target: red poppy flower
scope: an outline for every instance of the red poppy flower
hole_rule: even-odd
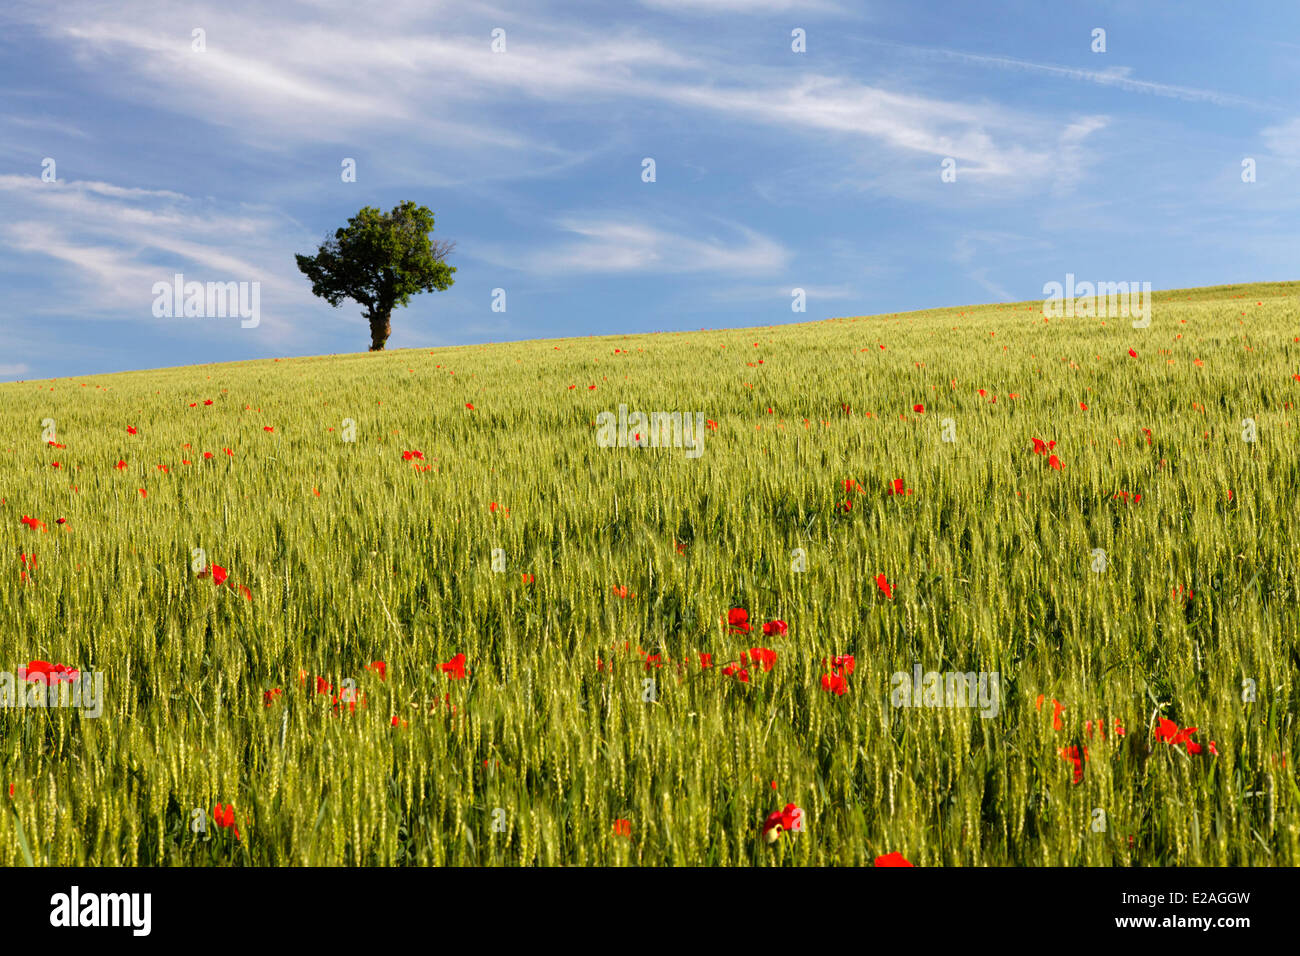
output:
[[[264,706],[268,707],[272,706],[273,702],[280,697],[283,693],[282,689],[277,687],[264,692]]]
[[[1063,725],[1060,719],[1060,714],[1064,712],[1064,706],[1057,700],[1053,698],[1053,729],[1058,731],[1063,729]],[[1035,704],[1036,710],[1040,710],[1044,699],[1044,694],[1038,694]]]
[[[347,705],[348,712],[355,712],[358,706],[364,708],[368,705],[364,694],[359,695],[354,687],[343,687],[333,700],[332,707],[337,712],[341,703]]]
[[[698,654],[702,668],[708,668],[712,666],[712,654],[702,652]]]
[[[765,672],[770,672],[774,666],[777,656],[776,651],[765,648],[752,648],[750,651],[750,657],[755,665],[761,665]],[[742,653],[742,660],[745,658]]]
[[[1085,402],[1081,402],[1080,401],[1079,406],[1083,411],[1087,411],[1088,410],[1088,406]]]
[[[1137,353],[1132,349],[1130,348],[1128,351],[1129,356],[1135,358],[1137,357]]]
[[[66,665],[37,660],[29,662],[27,666],[18,668],[17,674],[18,680],[41,682],[45,684],[76,681],[80,674],[79,670]]]
[[[839,697],[847,693],[848,687],[845,678],[839,674],[823,674],[821,678],[821,685],[823,690],[834,693]]]
[[[885,573],[879,573],[876,577],[875,581],[877,586],[888,600],[893,598],[893,587],[888,583]]]
[[[213,400],[209,399],[205,400],[203,404],[206,406],[210,406],[213,404]]]
[[[723,668],[722,672],[724,676],[735,676],[739,682],[750,683],[748,669],[743,669],[737,664],[730,664]]]
[[[462,652],[453,657],[449,662],[439,665],[440,669],[449,675],[451,679],[456,680],[464,679],[466,674],[465,666],[466,662],[466,655]]]
[[[1164,718],[1160,718],[1158,725],[1154,733],[1156,741],[1171,743],[1179,742],[1178,738],[1181,734],[1176,723],[1171,720]]]
[[[379,676],[381,680],[386,680],[386,662],[382,661],[375,661],[367,665],[366,664],[366,669],[376,672]]]
[[[845,676],[850,676],[853,672],[855,668],[855,659],[854,655],[842,655],[831,658],[829,666],[834,670],[838,671]],[[823,659],[823,665],[826,666],[826,659]]]
[[[729,633],[748,633],[751,628],[748,622],[748,611],[742,608],[733,608],[728,611],[725,621],[728,627]]]
[[[1062,465],[1057,455],[1053,454],[1049,458],[1048,463],[1051,468],[1058,470],[1062,470]]]
[[[802,832],[804,828],[803,824],[804,816],[803,810],[791,802],[781,810],[772,812],[765,820],[762,830],[762,837],[768,843],[774,843],[780,836],[782,832]]]
[[[211,570],[211,576],[214,584],[219,585],[223,584],[227,580],[228,574],[227,569],[217,565],[212,565]]]
[[[616,819],[613,823],[613,835],[631,838],[631,824],[629,820],[625,819]]]
[[[912,489],[905,489],[903,479],[894,479],[891,484],[888,494],[893,495],[908,495],[913,494]]]
[[[214,807],[213,815],[216,822],[219,827],[232,829],[236,839],[240,838],[239,830],[235,824],[234,811],[233,804],[226,805],[218,804]]]
[[[128,434],[133,435],[137,435],[137,429],[132,426],[128,426],[126,430],[127,430]]]
[[[466,404],[465,402],[465,408],[469,410],[475,410],[475,406],[471,403],[467,402]]]
[[[391,718],[390,725],[394,727],[407,727],[407,721],[400,719],[398,715],[395,715]]]
[[[876,858],[875,857],[874,866],[879,867],[913,867],[914,865],[905,859],[905,858],[898,850]]]
[[[764,624],[762,628],[764,635],[770,636],[776,634],[783,636],[787,634],[788,627],[786,622],[782,620],[776,620]]]
[[[47,531],[47,527],[43,522],[23,514],[21,521],[23,523],[33,530],[38,530],[42,532]]]
[[[1165,718],[1160,718],[1157,728],[1154,733],[1155,739],[1176,746],[1180,744],[1185,744],[1190,755],[1199,755],[1203,749],[1200,744],[1191,740],[1191,736],[1197,732],[1198,728],[1194,727],[1179,729],[1176,723]],[[1211,742],[1211,753],[1217,756],[1217,747]]]
[[[924,406],[921,404],[915,404],[913,407],[913,411],[916,413],[924,413]]]
[[[1074,765],[1074,776],[1072,781],[1075,785],[1083,779],[1083,762],[1089,759],[1086,748],[1075,745],[1068,747],[1064,748],[1060,751],[1062,758],[1071,761]]]
[[[405,451],[404,450],[403,455],[404,460],[409,461],[415,459],[423,461],[424,457],[421,451],[415,450]]]
[[[114,467],[118,470],[123,470],[128,466],[124,460],[120,460]]]

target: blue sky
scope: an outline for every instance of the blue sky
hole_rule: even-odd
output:
[[[1050,280],[1148,281],[1158,288],[1300,278],[1300,5],[1291,0],[1243,5],[1201,2],[787,2],[783,0],[628,0],[616,3],[75,3],[5,1],[0,26],[0,381],[277,356],[365,351],[369,335],[359,306],[318,301],[293,263],[360,208],[414,200],[435,210],[438,237],[456,240],[456,284],[395,312],[391,348],[612,333],[742,326],[1038,297]],[[178,273],[190,281],[260,282],[261,325],[243,329],[238,319],[154,318],[152,285]],[[806,290],[807,313],[791,313],[791,289]],[[356,159],[357,182],[342,182],[343,158]],[[655,159],[656,182],[642,182],[643,158]],[[56,182],[41,181],[43,159],[55,159]],[[806,31],[806,53],[792,51],[792,30]],[[494,288],[506,289],[506,312],[492,311]],[[1242,182],[1243,159],[1255,159],[1256,182]],[[1093,52],[1093,29],[1105,29],[1106,52]],[[956,181],[941,181],[944,159],[955,160]],[[495,28],[505,30],[505,53],[491,50]],[[193,50],[193,29],[203,29],[206,50]]]

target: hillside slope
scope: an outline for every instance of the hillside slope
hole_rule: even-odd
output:
[[[1044,318],[1042,303],[982,306],[749,329],[575,339],[241,363],[0,385],[0,670],[45,661],[104,672],[103,715],[0,705],[0,770],[14,812],[0,814],[0,863],[99,864],[863,864],[897,850],[915,865],[1298,865],[1300,796],[1294,783],[1300,470],[1292,405],[1300,396],[1300,282],[1158,292],[1148,329],[1121,318]],[[600,421],[620,408],[703,420],[702,447],[600,447]],[[896,695],[917,669],[986,675],[978,706],[935,706],[927,693]],[[792,802],[803,810],[803,832],[760,840],[766,816]],[[234,805],[239,837],[212,819],[215,805]]]

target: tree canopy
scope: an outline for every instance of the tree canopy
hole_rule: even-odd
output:
[[[295,255],[298,268],[312,283],[312,292],[336,307],[349,298],[364,307],[371,331],[371,351],[382,351],[391,332],[391,313],[396,306],[406,306],[414,293],[447,290],[453,283],[456,269],[444,260],[454,248],[454,242],[431,239],[435,215],[427,207],[405,200],[388,213],[367,205],[320,245],[315,256]]]

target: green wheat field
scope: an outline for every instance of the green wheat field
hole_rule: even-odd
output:
[[[0,669],[15,675],[39,661],[103,674],[102,712],[21,705],[44,688],[17,675],[0,685],[0,865],[866,865],[903,859],[917,866],[1300,865],[1300,794],[1295,783],[1300,519],[1300,282],[1157,292],[1148,329],[1123,318],[1045,318],[1039,301],[732,330],[615,336],[248,362],[0,385]],[[599,447],[596,416],[620,407],[705,416],[701,455],[678,448]],[[922,672],[996,674],[1000,706],[894,706],[892,674]],[[767,826],[793,804],[801,825]]]

